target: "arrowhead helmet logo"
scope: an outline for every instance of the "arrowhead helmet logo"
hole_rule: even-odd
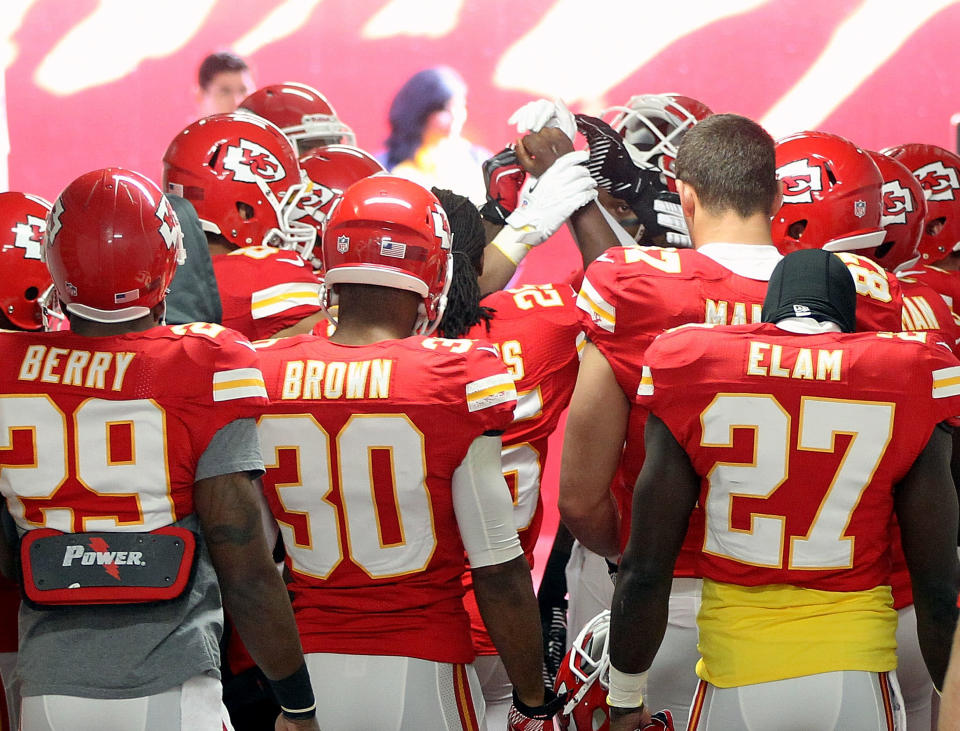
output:
[[[898,180],[885,181],[882,187],[882,198],[883,206],[880,227],[884,228],[891,224],[906,224],[907,214],[915,211],[915,205],[910,190],[902,186]]]
[[[15,238],[14,247],[24,250],[23,255],[25,259],[40,260],[42,255],[42,244],[46,221],[41,218],[28,214],[26,222],[17,222],[14,229]]]
[[[237,144],[228,146],[222,160],[222,165],[225,170],[232,172],[233,178],[239,182],[256,183],[259,179],[271,184],[286,177],[286,172],[277,157],[264,147],[252,141],[239,137]]]
[[[804,158],[787,163],[777,168],[776,174],[778,179],[783,182],[783,203],[812,203],[814,191],[822,191],[822,168],[810,164],[808,159]]]
[[[913,171],[914,175],[923,187],[926,200],[933,201],[956,200],[955,192],[960,186],[960,179],[955,168],[945,166],[941,160],[936,160]]]
[[[64,209],[61,198],[57,198],[48,216],[48,222],[45,233],[46,246],[51,246],[55,243],[56,237],[62,228],[61,217],[64,212]]]
[[[159,204],[155,214],[160,222],[158,230],[166,245],[167,249],[182,246],[182,232],[175,214],[168,200],[162,195]]]

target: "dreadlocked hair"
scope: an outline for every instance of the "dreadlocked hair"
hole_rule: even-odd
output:
[[[482,219],[477,209],[470,200],[449,190],[432,188],[432,192],[437,197],[447,214],[452,234],[453,274],[447,297],[447,304],[438,329],[442,337],[455,338],[462,337],[476,324],[484,322],[488,332],[495,309],[480,305],[481,294],[478,282],[478,272],[486,242]]]

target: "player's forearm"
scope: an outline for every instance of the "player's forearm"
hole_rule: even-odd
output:
[[[667,623],[672,574],[659,568],[651,571],[638,570],[626,553],[617,574],[617,582],[611,606],[611,627],[610,636],[611,664],[624,673],[638,673],[646,671],[650,667],[662,641]]]
[[[484,250],[484,269],[478,280],[479,287],[482,296],[501,290],[508,284],[516,271],[517,265],[509,259],[496,246],[488,244]]]
[[[542,677],[543,657],[541,630],[538,607],[526,558],[522,556],[505,563],[473,569],[473,581],[477,604],[489,634],[521,701],[530,706],[540,706],[544,701],[544,689]]]
[[[288,595],[265,540],[260,509],[253,484],[245,473],[235,473],[197,482],[194,493],[196,510],[200,518],[204,537],[219,580],[224,608],[229,613],[252,657],[270,680],[288,677],[303,665],[303,655]]]
[[[956,599],[958,589],[950,582],[939,582],[939,586],[929,588],[914,586],[914,601],[917,619],[917,630],[920,647],[926,666],[935,686],[939,689],[943,687],[949,661],[951,643],[957,625],[958,611]]]
[[[570,481],[565,481],[562,478],[558,506],[561,518],[571,533],[583,546],[600,555],[612,559],[620,554],[620,541],[619,537],[620,517],[616,503],[607,488],[597,499],[585,499],[586,490]]]
[[[574,212],[569,219],[582,257],[584,269],[605,251],[609,248],[618,245],[617,237],[603,216],[597,202],[592,202]]]
[[[942,698],[940,703],[938,729],[942,731],[954,731],[960,727],[960,627],[954,635],[952,654],[942,690]]]

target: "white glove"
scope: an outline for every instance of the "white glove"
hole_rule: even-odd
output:
[[[538,132],[546,126],[557,127],[567,135],[572,141],[575,137],[577,129],[575,118],[562,100],[558,99],[552,101],[545,99],[540,99],[526,104],[514,112],[508,120],[508,124],[516,124],[518,134],[522,135],[528,132]]]
[[[680,204],[656,198],[653,203],[653,208],[656,213],[657,223],[666,230],[667,243],[677,248],[691,248],[692,246],[686,222]]]
[[[521,190],[518,208],[505,220],[507,224],[492,243],[517,265],[531,248],[543,242],[559,229],[571,214],[597,198],[596,182],[583,164],[588,158],[588,151],[572,151],[558,158],[535,183]]]

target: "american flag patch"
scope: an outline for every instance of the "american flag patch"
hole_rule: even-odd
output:
[[[119,293],[115,293],[114,298],[114,302],[117,304],[133,301],[139,297],[139,288],[125,292]]]
[[[393,241],[385,236],[381,241],[380,248],[381,255],[394,258],[404,258],[406,253],[406,245],[405,243]]]

